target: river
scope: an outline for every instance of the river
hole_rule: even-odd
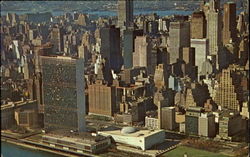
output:
[[[62,157],[62,156],[46,152],[38,150],[35,150],[27,148],[20,146],[5,142],[1,141],[1,157]]]

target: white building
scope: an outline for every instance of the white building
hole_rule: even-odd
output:
[[[199,125],[198,134],[199,136],[212,137],[214,137],[216,135],[215,124],[215,116],[212,114],[204,113],[206,114],[201,114],[201,116],[199,118],[199,122],[198,127]]]
[[[209,55],[208,39],[204,39],[206,38],[202,39],[191,39],[191,47],[194,47],[195,49],[195,63],[198,67],[198,74],[199,76],[202,70],[202,65],[204,61],[205,63],[208,53]]]
[[[97,133],[103,136],[111,136],[114,140],[115,142],[120,143],[126,144],[144,150],[148,149],[157,144],[164,142],[165,138],[165,132],[162,130],[137,130],[136,128],[130,127],[125,127],[121,130],[104,131],[100,131]]]
[[[242,110],[240,114],[244,117],[247,117],[249,120],[249,110],[248,105],[249,107],[248,103],[250,102],[243,102]]]

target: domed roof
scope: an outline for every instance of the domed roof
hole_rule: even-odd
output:
[[[129,134],[133,133],[137,131],[137,129],[133,127],[123,127],[121,131],[122,134]]]

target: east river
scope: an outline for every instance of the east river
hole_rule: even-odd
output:
[[[31,149],[16,145],[10,143],[4,142],[1,141],[1,157],[61,157],[60,155],[56,155],[56,154],[49,153],[42,151]]]

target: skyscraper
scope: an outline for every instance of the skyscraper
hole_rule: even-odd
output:
[[[170,31],[169,35],[170,45],[169,49],[170,57],[170,64],[172,64],[177,62],[177,59],[182,59],[182,51],[183,47],[189,47],[190,45],[190,23],[188,22],[183,22],[177,21],[179,22],[171,22],[170,25]]]
[[[228,69],[224,69],[222,70],[222,74],[220,77],[218,86],[218,90],[216,91],[215,102],[216,104],[228,109],[232,110],[239,111],[240,103],[240,98],[239,94],[241,93],[240,90],[241,87],[236,74],[234,73],[236,72],[229,68]]]
[[[149,36],[137,36],[135,40],[135,51],[133,55],[133,67],[139,66],[140,67],[145,67],[147,68],[147,72],[151,74],[153,73],[153,68],[156,66],[152,65],[152,47],[151,38],[150,40]]]
[[[221,34],[222,28],[222,24],[220,8],[219,6],[220,2],[219,0],[210,0],[210,8],[208,12],[207,23],[207,37],[209,40],[209,55],[218,55],[218,51],[220,50],[221,46],[221,39],[222,35]]]
[[[56,27],[57,28],[53,28],[51,34],[51,42],[53,45],[53,50],[54,48],[53,52],[60,52],[64,50],[63,43],[63,32],[62,28]]]
[[[206,38],[206,19],[205,15],[203,11],[198,11],[200,12],[195,12],[192,14],[191,23],[191,39],[199,39]]]
[[[202,108],[200,107],[189,107],[186,112],[185,119],[185,131],[187,134],[198,135],[198,133],[199,127],[198,129],[199,123],[199,118],[202,112]]]
[[[80,132],[85,130],[85,114],[84,79],[84,64],[83,59],[73,59],[69,57],[48,57],[42,56],[41,59],[42,64],[43,84],[44,106],[44,127],[46,131],[56,130],[61,129],[72,130],[76,130]]]
[[[236,31],[236,4],[232,2],[229,2],[224,4],[224,8],[223,25],[223,43],[224,45],[230,43],[230,41],[231,39],[234,43],[236,36],[237,32]]]
[[[194,47],[195,49],[195,63],[197,67],[198,65],[198,74],[199,76],[202,71],[202,64],[206,61],[208,53],[209,53],[208,43],[208,39],[204,38],[205,39],[191,39],[191,47]]]
[[[120,71],[120,70],[122,63],[122,55],[120,49],[120,32],[119,28],[114,28],[116,27],[112,25],[112,26],[101,28],[100,32],[101,40],[101,45],[100,52],[103,58],[107,59],[108,62],[111,69],[112,69],[115,71]]]
[[[132,26],[133,22],[133,0],[118,0],[118,25],[120,28],[121,29],[125,27],[128,28],[126,27]]]
[[[176,120],[175,113],[175,107],[163,107],[162,110],[161,115],[162,113],[161,118],[161,128],[168,130],[174,130],[176,126],[175,121]]]
[[[116,90],[114,86],[109,86],[102,84],[102,80],[98,80],[95,84],[89,85],[88,89],[89,95],[89,113],[93,114],[109,116],[113,116],[113,115],[116,110]]]
[[[189,65],[195,66],[195,48],[193,47],[184,47],[183,50],[183,60],[184,60],[186,64],[191,64]]]
[[[135,49],[134,43],[136,35],[137,36],[142,36],[143,34],[143,30],[138,30],[130,29],[126,29],[128,30],[124,30],[124,43],[123,47],[124,49],[123,54],[124,62],[124,66],[125,70],[127,68],[132,68],[133,66],[133,53]]]

